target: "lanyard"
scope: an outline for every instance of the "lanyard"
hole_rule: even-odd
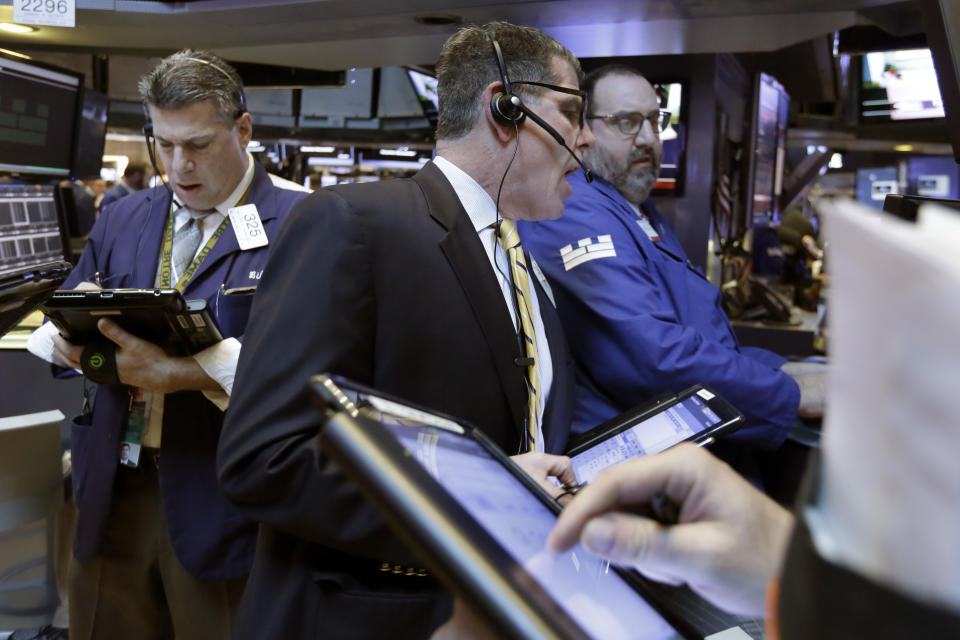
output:
[[[171,208],[163,240],[160,270],[160,278],[159,287],[170,287],[172,278],[172,258],[173,238],[175,230],[175,214],[174,203],[171,201]],[[174,288],[181,292],[185,289],[187,284],[199,268],[229,224],[230,218],[226,216],[213,234],[175,284]],[[235,206],[241,206],[246,200],[250,190],[249,185],[246,191]]]

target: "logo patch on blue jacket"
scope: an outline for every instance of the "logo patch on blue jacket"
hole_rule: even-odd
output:
[[[568,271],[584,263],[600,258],[615,257],[616,255],[611,235],[601,235],[596,238],[596,242],[590,237],[579,240],[576,249],[571,244],[559,249],[565,270]]]

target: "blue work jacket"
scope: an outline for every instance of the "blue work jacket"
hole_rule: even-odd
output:
[[[691,263],[669,227],[648,200],[641,206],[659,239],[656,243],[644,229],[640,218],[614,186],[597,177],[590,185],[580,171],[569,179],[573,190],[560,220],[518,223],[523,245],[535,258],[547,275],[579,370],[573,431],[581,432],[651,398],[699,383],[709,384],[747,416],[748,423],[731,438],[748,445],[770,449],[780,446],[796,416],[800,395],[797,383],[779,368],[785,360],[769,351],[740,347],[721,305],[720,292]]]

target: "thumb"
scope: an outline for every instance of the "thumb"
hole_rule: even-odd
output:
[[[673,552],[670,541],[671,537],[671,528],[647,518],[620,513],[610,513],[590,521],[585,527],[581,537],[581,542],[588,551],[607,560],[616,565],[635,568],[648,578],[661,582],[677,585],[683,583],[674,566]]]
[[[647,518],[619,513],[608,513],[587,523],[581,536],[581,542],[587,550],[616,564],[631,566],[642,566],[656,547],[656,538],[663,535],[663,527],[658,523]]]
[[[97,326],[100,333],[113,342],[121,348],[125,348],[129,346],[131,341],[137,338],[126,331],[113,321],[106,318],[101,318],[98,322]]]

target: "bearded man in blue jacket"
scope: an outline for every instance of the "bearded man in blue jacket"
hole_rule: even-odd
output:
[[[791,365],[773,352],[740,346],[721,307],[720,291],[708,282],[700,270],[692,266],[678,240],[648,198],[658,174],[662,153],[659,131],[670,115],[662,112],[656,92],[647,80],[629,66],[606,66],[590,74],[584,84],[588,94],[588,117],[597,141],[583,159],[596,178],[589,183],[580,171],[569,179],[574,191],[560,219],[518,225],[524,244],[546,272],[578,366],[577,395],[573,429],[579,433],[659,394],[678,391],[697,382],[710,385],[745,414],[748,423],[730,438],[746,447],[771,450],[781,445],[798,413],[810,417],[822,414],[823,372],[790,375]]]

